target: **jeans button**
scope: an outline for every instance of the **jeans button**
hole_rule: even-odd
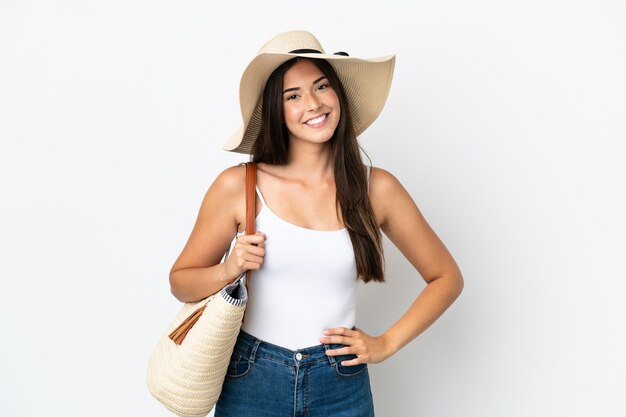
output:
[[[299,361],[302,359],[302,355],[299,351],[296,355],[296,359]]]

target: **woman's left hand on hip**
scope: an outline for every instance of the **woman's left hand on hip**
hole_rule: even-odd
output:
[[[391,350],[383,336],[371,336],[358,328],[350,329],[343,327],[324,329],[324,336],[320,338],[320,342],[324,344],[341,344],[346,346],[340,348],[327,350],[325,354],[332,356],[354,354],[357,358],[340,362],[344,366],[351,366],[363,363],[380,363],[392,355]]]

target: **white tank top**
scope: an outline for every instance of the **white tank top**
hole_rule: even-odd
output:
[[[330,327],[343,327],[352,328],[355,324],[357,279],[356,266],[353,249],[347,229],[331,231],[318,231],[297,226],[282,219],[269,208],[257,186],[257,191],[263,205],[256,219],[256,229],[267,234],[265,245],[266,253],[260,270],[253,272],[250,282],[250,295],[242,330],[264,341],[293,350],[319,345],[323,330]]]

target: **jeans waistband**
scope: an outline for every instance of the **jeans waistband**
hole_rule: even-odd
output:
[[[326,350],[339,348],[344,346],[339,344],[321,344],[296,350],[292,350],[263,341],[241,330],[238,337],[236,347],[244,350],[248,352],[250,356],[250,360],[254,361],[256,357],[261,357],[290,365],[300,365],[325,361],[332,365],[336,363],[336,357],[326,355]]]

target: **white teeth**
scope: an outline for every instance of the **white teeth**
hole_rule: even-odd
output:
[[[314,119],[312,119],[306,122],[306,124],[312,125],[317,124],[323,121],[326,117],[326,115],[324,114],[319,117]]]

